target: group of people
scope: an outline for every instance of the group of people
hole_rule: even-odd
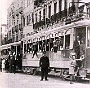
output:
[[[63,47],[63,42],[61,38],[61,37],[58,38],[54,40],[53,38],[52,38],[45,40],[32,43],[28,44],[27,46],[27,50],[24,51],[26,52],[27,51],[29,54],[31,52],[33,54],[32,58],[34,58],[35,54],[38,58],[38,56],[37,52],[40,51],[40,52],[51,51],[57,52],[57,50],[61,50],[59,49]]]
[[[70,80],[71,85],[73,80],[75,76],[75,75],[79,76],[79,69],[84,67],[85,51],[85,46],[84,39],[81,39],[81,41],[79,40],[79,36],[77,36],[75,41],[74,42],[73,46],[73,50],[71,50],[70,57],[70,66],[69,68]]]
[[[72,51],[71,49],[70,58],[69,56],[70,60],[71,58],[69,71],[70,77],[70,83],[72,83],[73,78],[75,74],[76,71],[78,76],[79,74],[78,75],[78,70],[80,67],[84,67],[84,63],[85,53],[85,45],[83,37],[80,41],[79,38],[79,36],[77,36],[75,41],[74,42]],[[43,55],[40,59],[39,66],[40,64],[41,70],[41,82],[43,79],[45,75],[45,80],[47,80],[48,69],[50,65],[49,62],[49,58],[47,57],[45,52],[47,51],[45,51],[44,50]],[[54,52],[57,52],[58,49],[57,44],[57,39],[53,44],[53,48]],[[33,54],[33,58],[36,53],[36,56],[38,56],[37,53],[38,49],[36,47]]]
[[[19,52],[18,55],[15,55],[15,52],[11,52],[10,50],[8,57],[6,59],[2,59],[3,64],[2,62],[3,67],[2,65],[2,71],[6,70],[4,71],[8,72],[13,73],[16,73],[16,69],[18,66],[18,69],[21,69],[21,64],[22,66],[21,62],[22,64],[21,58],[21,54]]]

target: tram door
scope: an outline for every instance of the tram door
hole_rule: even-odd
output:
[[[85,63],[85,67],[88,68],[89,68],[88,70],[90,70],[90,31],[90,26],[89,26],[87,27],[86,28],[86,56],[85,60],[86,58]]]
[[[74,29],[76,30],[75,31],[74,34],[75,32],[74,36],[75,34],[74,38],[75,36],[74,41],[77,40],[79,44],[80,48],[79,49],[75,49],[75,51],[77,55],[77,59],[81,58],[81,57],[85,59],[82,60],[83,61],[79,63],[79,66],[81,66],[85,67],[85,60],[87,58],[84,58],[86,53],[86,47],[85,49],[86,45],[86,27],[78,27]]]

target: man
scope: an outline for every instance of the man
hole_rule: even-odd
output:
[[[42,57],[40,59],[39,65],[41,68],[41,80],[42,82],[45,75],[45,80],[48,81],[47,77],[48,73],[49,63],[49,59],[46,55],[46,52],[44,52]]]
[[[12,59],[12,71],[15,75],[16,69],[16,57],[15,52],[13,52]]]
[[[79,36],[77,36],[75,41],[74,42],[73,47],[75,52],[77,56],[77,59],[80,59],[80,43]]]

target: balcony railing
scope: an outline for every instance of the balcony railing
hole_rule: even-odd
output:
[[[18,25],[15,26],[15,31],[18,32]]]
[[[35,30],[39,28],[40,27],[44,28],[43,27],[43,26],[51,24],[49,25],[53,25],[55,22],[55,25],[58,21],[63,22],[66,24],[64,25],[69,24],[72,22],[74,22],[85,19],[86,17],[87,19],[87,14],[84,13],[84,7],[85,5],[79,7],[78,10],[78,14],[77,14],[75,5],[72,6],[68,9],[66,9],[57,13],[53,15],[49,18],[45,18],[45,19],[34,24],[33,25],[33,26]]]
[[[46,1],[44,0],[35,0],[34,2],[34,6],[37,7],[38,7]]]

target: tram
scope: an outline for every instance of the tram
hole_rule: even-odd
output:
[[[9,56],[15,52],[15,58],[16,56],[15,60],[16,62],[16,66],[17,70],[16,68],[17,71],[21,70],[21,66],[22,68],[21,64],[22,62],[20,58],[17,58],[18,54],[21,53],[21,49],[20,44],[21,46],[21,41],[17,42],[7,44],[0,46],[0,53],[1,51],[0,60],[0,65],[2,65],[3,60],[4,62],[4,64],[3,64],[6,70],[5,64],[6,66],[6,61],[8,60],[10,66],[11,61],[9,57]],[[10,67],[9,66],[9,68],[10,68]]]
[[[68,74],[69,68],[70,59],[69,58],[70,52],[73,48],[73,44],[76,38],[76,36],[79,36],[80,42],[83,38],[84,39],[85,49],[85,56],[84,67],[84,71],[81,70],[80,73],[81,75],[85,75],[90,72],[90,53],[89,55],[90,49],[90,21],[89,19],[85,19],[83,20],[79,20],[81,21],[74,22],[70,24],[58,27],[51,30],[45,31],[43,31],[22,39],[23,43],[23,51],[22,68],[23,72],[26,73],[35,74],[37,70],[38,71],[40,70],[39,67],[39,60],[42,55],[42,52],[45,50],[48,57],[49,57],[50,61],[50,72],[54,71],[55,73],[59,73],[59,75],[63,75]],[[33,46],[36,42],[37,44],[37,46],[36,46],[38,49],[37,53],[38,57],[35,55],[33,59],[32,56],[33,58]],[[57,48],[58,49],[54,50],[54,44],[57,40],[58,44],[57,42]]]

